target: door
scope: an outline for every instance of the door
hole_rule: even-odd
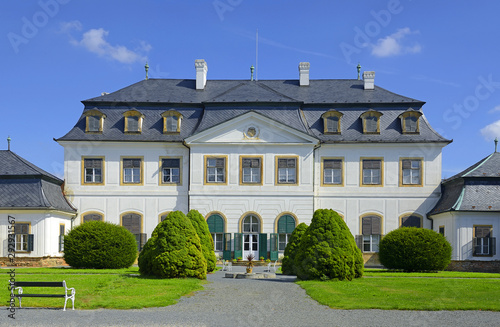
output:
[[[246,259],[249,254],[253,254],[255,260],[258,260],[259,256],[259,251],[258,253],[259,245],[258,234],[244,234],[243,241],[243,260],[247,260]]]

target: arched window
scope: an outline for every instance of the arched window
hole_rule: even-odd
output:
[[[369,214],[361,217],[361,234],[357,238],[358,247],[364,252],[378,252],[379,244],[381,238],[382,230],[382,217],[375,214]]]
[[[341,132],[341,126],[340,122],[341,118],[343,115],[342,113],[332,109],[326,112],[322,115],[324,127],[324,134],[340,134]]]
[[[290,214],[285,214],[280,217],[278,221],[277,227],[278,237],[278,250],[280,251],[284,251],[291,235],[296,226],[296,221],[293,216],[289,215]]]
[[[259,219],[257,216],[250,214],[245,217],[243,221],[243,225],[242,227],[243,233],[259,233],[260,229],[260,224]]]
[[[141,133],[142,131],[142,127],[144,116],[143,114],[136,110],[129,110],[124,113],[125,123],[124,132],[129,133]]]
[[[418,215],[414,214],[412,215],[405,215],[400,218],[400,227],[416,227],[421,228],[422,226],[422,217]]]
[[[401,122],[402,130],[403,134],[419,134],[419,119],[422,115],[423,114],[419,111],[418,111],[411,108],[400,115],[399,116],[400,120],[401,118]]]
[[[139,251],[141,251],[147,240],[147,234],[142,232],[142,215],[135,213],[126,213],[121,216],[121,225],[131,232],[136,238],[137,246]]]
[[[166,211],[168,212],[165,212],[161,214],[160,215],[160,222],[164,221],[168,215],[171,211]]]
[[[87,213],[82,215],[82,223],[84,223],[90,221],[103,221],[103,215],[99,213]]]
[[[164,112],[160,115],[163,117],[163,133],[179,133],[180,131],[182,118],[183,118],[182,114],[181,114],[175,110],[171,109]]]
[[[380,132],[380,118],[383,114],[377,111],[373,110],[369,110],[359,116],[362,119],[363,131],[364,134],[379,134]]]
[[[217,251],[223,251],[224,247],[223,248],[224,240],[224,221],[223,217],[219,214],[211,214],[207,219],[207,223],[214,242],[214,250]]]
[[[86,125],[85,132],[88,133],[102,133],[103,129],[103,124],[104,120],[107,116],[104,114],[96,108],[94,108],[86,111],[82,114],[86,117]]]

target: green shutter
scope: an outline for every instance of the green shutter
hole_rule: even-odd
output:
[[[274,233],[270,234],[270,260],[274,260],[272,261],[278,260],[278,234]]]
[[[278,224],[278,233],[281,234],[291,234],[295,228],[295,219],[290,215],[284,215],[279,219]]]
[[[231,233],[224,233],[224,237],[223,240],[224,244],[223,253],[223,259],[226,260],[231,260]]]
[[[30,252],[34,250],[34,234],[28,234],[28,238],[27,251]]]
[[[212,215],[207,219],[207,223],[210,231],[212,233],[223,233],[224,231],[224,223],[223,219],[220,215],[216,214],[213,215]]]
[[[259,257],[263,257],[266,258],[267,256],[267,233],[262,233],[260,234],[259,235]]]
[[[242,257],[242,238],[243,234],[241,233],[234,233],[234,258]]]

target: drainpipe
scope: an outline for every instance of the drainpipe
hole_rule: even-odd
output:
[[[317,143],[313,148],[313,215],[316,210],[316,182],[315,184],[316,178],[316,155],[316,150],[320,148],[321,147],[321,143]]]
[[[190,155],[191,150],[190,148],[186,143],[184,139],[182,142],[182,145],[186,147],[188,150],[188,188],[187,193],[188,209],[188,213],[190,210],[190,180],[191,162],[191,153]]]

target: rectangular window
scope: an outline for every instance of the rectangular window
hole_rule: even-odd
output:
[[[99,116],[87,116],[87,124],[88,122],[87,131],[90,132],[98,132],[102,129],[100,127],[101,117]]]
[[[292,234],[285,233],[287,234],[278,234],[278,250],[280,251],[284,251],[291,235]]]
[[[15,251],[25,252],[32,251],[32,249],[30,249],[30,244],[29,223],[17,223],[14,225],[15,243]],[[31,248],[32,246],[32,240],[31,242]]]
[[[421,185],[422,183],[421,177],[422,159],[404,159],[401,161],[402,177],[402,185]]]
[[[361,241],[362,243],[360,248],[364,252],[378,252],[378,248],[381,237],[382,226],[381,223],[381,217],[373,215],[369,216],[362,217],[361,224],[361,232],[362,230]]]
[[[179,117],[171,115],[173,116],[167,116],[166,119],[166,126],[167,132],[178,132],[178,118]]]
[[[369,116],[365,117],[365,132],[368,133],[377,133],[378,129],[378,117],[374,116]]]
[[[335,116],[328,116],[330,117],[326,117],[327,132],[330,133],[338,133],[339,131],[339,117]]]
[[[241,170],[242,176],[242,183],[257,184],[261,184],[261,171],[262,163],[261,158],[246,157],[242,157],[241,160],[242,172]]]
[[[65,226],[64,224],[60,224],[59,237],[59,252],[63,252],[64,250],[64,242]]]
[[[474,226],[473,253],[474,256],[488,256],[495,255],[496,249],[496,245],[495,238],[491,237],[492,235],[492,226]]]
[[[213,239],[214,245],[214,251],[222,251],[224,250],[223,245],[223,233],[211,233]]]
[[[280,158],[277,160],[278,170],[278,184],[297,184],[297,158]]]
[[[180,182],[180,171],[181,159],[179,158],[165,158],[163,159],[162,160],[162,183],[165,184],[179,184]]]
[[[343,181],[342,180],[342,160],[340,159],[324,159],[323,162],[323,183],[326,184],[341,185]]]
[[[405,124],[405,132],[408,133],[417,133],[417,129],[418,125],[417,123],[418,121],[418,117],[411,115],[404,118]]]
[[[379,250],[380,235],[363,235],[363,252],[378,252]]]
[[[84,158],[84,184],[101,184],[103,181],[103,158]]]
[[[363,159],[362,162],[362,185],[382,185],[382,161],[378,159],[377,160],[369,159]]]
[[[219,157],[210,157],[206,159],[206,183],[226,183],[226,178],[225,174],[226,168],[226,159]]]
[[[142,164],[142,159],[136,158],[124,158],[123,160],[122,158],[123,164],[123,183],[126,184],[140,184],[142,180],[142,174],[141,170]]]
[[[445,226],[439,226],[439,234],[443,235],[444,237],[445,235]]]
[[[140,132],[139,125],[139,116],[128,116],[126,117],[127,121],[127,132]]]

